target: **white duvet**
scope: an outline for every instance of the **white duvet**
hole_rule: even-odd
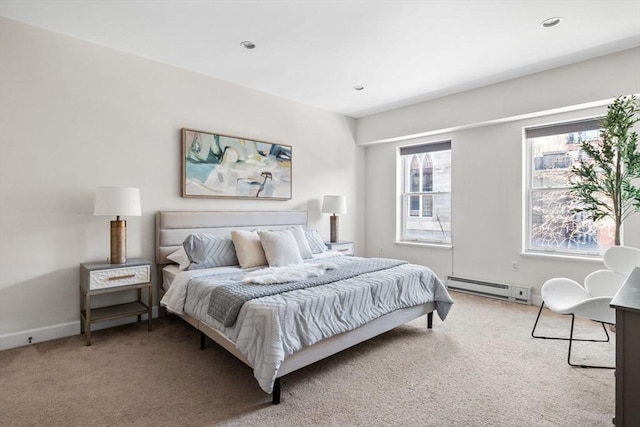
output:
[[[430,269],[418,265],[404,264],[390,269],[371,273],[321,286],[255,299],[244,304],[234,325],[228,329],[207,314],[211,291],[216,286],[214,277],[206,284],[194,285],[189,283],[191,278],[236,271],[243,274],[236,266],[204,270],[186,271],[178,274],[160,303],[170,311],[177,314],[187,314],[202,321],[226,335],[247,358],[253,366],[255,378],[264,392],[271,393],[278,370],[284,359],[298,350],[329,337],[352,330],[372,320],[398,309],[435,301],[438,315],[444,320],[453,302],[443,285]]]

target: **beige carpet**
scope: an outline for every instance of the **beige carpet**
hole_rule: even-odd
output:
[[[215,344],[201,352],[198,333],[178,318],[171,316],[155,321],[153,332],[147,332],[146,325],[134,324],[93,333],[93,346],[85,347],[83,337],[77,336],[0,352],[0,426],[200,426],[223,425],[286,426],[306,425],[499,426],[609,426],[614,412],[614,371],[571,368],[566,363],[567,342],[531,339],[530,333],[538,308],[461,294],[451,293],[456,302],[445,323],[434,316],[434,329],[427,330],[425,317],[283,378],[281,404],[274,407],[253,378],[251,370]],[[575,360],[614,365],[615,334],[607,344],[581,343],[575,344]],[[544,312],[540,333],[568,333],[570,318]],[[576,323],[577,332],[598,338],[603,332],[600,324],[582,320]]]

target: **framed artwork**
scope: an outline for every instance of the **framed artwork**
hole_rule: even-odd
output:
[[[292,146],[264,142],[182,128],[182,197],[198,197],[287,200],[292,198]]]

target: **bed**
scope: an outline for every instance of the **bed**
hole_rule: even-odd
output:
[[[302,229],[309,235],[306,211],[233,212],[205,211],[159,211],[156,217],[156,260],[162,282],[160,291],[161,303],[168,311],[181,317],[201,333],[200,346],[204,349],[208,337],[253,369],[258,384],[267,393],[271,393],[274,405],[280,403],[281,377],[424,315],[428,315],[428,328],[432,328],[434,310],[444,320],[453,302],[440,280],[426,267],[390,260],[347,257],[337,252],[327,251],[317,252],[301,263],[248,268],[232,265],[183,270],[178,267],[174,256],[183,246],[184,240],[204,235],[229,240],[228,236],[259,232],[266,252],[266,238],[277,233],[289,235],[285,230]],[[234,311],[218,305],[228,296],[224,292],[236,286],[257,290],[264,293],[250,299],[232,302],[239,308]],[[303,274],[304,279],[297,281],[272,278],[284,274]],[[235,241],[238,257],[241,261],[241,246]],[[274,293],[277,287],[282,287],[284,293]],[[304,282],[315,282],[301,287],[295,287]]]

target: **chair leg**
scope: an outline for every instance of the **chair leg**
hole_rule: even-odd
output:
[[[568,341],[570,340],[574,341],[597,342],[609,342],[609,336],[607,332],[605,326],[605,331],[607,338],[606,340],[579,339],[566,338],[562,337],[554,337],[535,335],[535,331],[540,317],[544,306],[544,301],[541,306],[531,333],[531,337],[539,339],[562,340]],[[573,318],[572,320],[572,327],[571,332],[573,331]],[[572,318],[574,316],[571,314]],[[604,323],[603,326],[604,328]]]
[[[573,333],[575,316],[571,313],[571,326],[569,342],[568,356],[567,361],[570,366],[575,367],[585,368],[602,369],[615,369],[615,367],[601,366],[590,365],[578,364],[573,364],[571,361],[571,350],[573,341],[579,341],[573,339]],[[607,341],[586,340],[582,341],[605,342],[609,342],[609,336],[607,330],[606,332],[606,327],[603,322],[601,322],[606,335],[607,335]]]
[[[531,333],[532,337],[537,338],[546,338],[542,336],[536,336],[535,334],[535,330],[537,326],[542,310],[544,306],[544,302],[541,303],[540,309],[535,322]]]
[[[609,342],[610,338],[605,325],[603,322],[601,322],[607,338],[606,340],[578,339],[573,339],[573,333],[575,316],[572,314],[570,314],[571,318],[570,338],[542,336],[535,335],[535,331],[544,306],[544,301],[541,306],[532,330],[531,334],[533,338],[543,339],[558,340],[564,340],[569,341],[568,357],[567,358],[568,364],[573,367],[587,368],[606,369],[615,369],[615,367],[600,366],[596,366],[580,364],[573,364],[571,361],[571,355],[572,343],[573,341],[594,342]]]

